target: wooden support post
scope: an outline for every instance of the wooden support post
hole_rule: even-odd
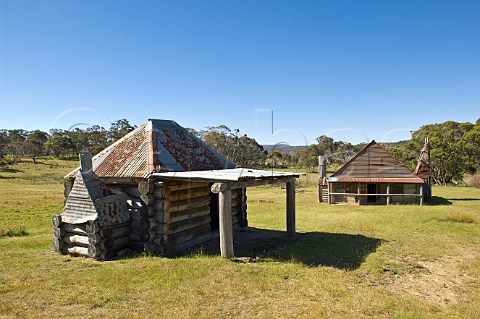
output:
[[[389,196],[390,194],[390,184],[387,184],[387,188],[386,190],[387,196],[386,201],[387,199],[387,205],[390,205],[391,197]]]
[[[359,197],[361,191],[360,187],[360,183],[357,183],[357,192],[356,199],[358,204],[360,204],[361,199],[360,195]]]
[[[321,187],[320,182],[319,180],[317,187],[318,197],[318,201],[319,203],[322,202],[322,185]]]
[[[295,216],[295,180],[286,183],[286,218],[287,234],[290,236],[295,237],[296,233]]]
[[[420,193],[419,201],[419,205],[423,205],[423,184],[420,185],[420,190],[419,195]]]
[[[219,193],[219,224],[220,246],[221,256],[225,258],[230,258],[234,256],[233,239],[232,226],[231,203],[231,191],[229,187],[221,187],[222,190]]]
[[[328,185],[328,205],[331,205],[331,196],[333,196],[329,193],[331,193],[331,184],[330,182],[326,185]]]
[[[318,172],[319,170],[318,179],[318,202],[322,202],[323,201],[322,196],[323,187],[323,182],[326,177],[326,172],[327,164],[326,157],[324,156],[318,156]]]

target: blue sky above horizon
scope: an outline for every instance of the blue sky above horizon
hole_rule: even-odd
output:
[[[0,4],[0,128],[40,129],[81,127],[96,124],[109,128],[111,121],[126,118],[133,124],[141,124],[149,118],[173,119],[183,126],[199,129],[223,124],[255,138],[262,144],[288,143],[294,145],[312,144],[320,134],[355,143],[371,140],[394,141],[409,138],[411,132],[422,125],[447,121],[475,122],[480,115],[480,1],[16,1],[2,0]]]

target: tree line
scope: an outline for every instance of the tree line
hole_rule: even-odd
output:
[[[85,129],[76,128],[72,130],[52,129],[48,132],[37,130],[29,131],[21,129],[11,129],[13,130],[0,129],[0,162],[5,161],[6,157],[10,156],[14,163],[23,157],[30,157],[35,164],[38,157],[45,156],[65,157],[78,155],[79,152],[89,151],[94,154],[99,152],[135,128],[125,119],[114,121],[108,130],[98,125],[94,125]]]
[[[430,147],[430,163],[433,182],[438,185],[457,184],[463,183],[466,175],[473,175],[473,185],[480,187],[480,118],[474,123],[467,122],[463,123],[452,121],[425,125],[412,132],[411,139],[395,143],[384,143],[383,146],[396,158],[411,170],[415,170],[421,150],[424,146],[425,138],[429,137]],[[307,169],[312,172],[316,170],[318,163],[318,156],[326,156],[329,164],[339,166],[347,162],[367,144],[363,143],[354,145],[348,142],[336,141],[330,137],[323,135],[316,139],[317,143],[311,145],[293,155],[274,150],[268,156],[267,160],[274,164],[280,163],[285,166],[299,166]]]
[[[461,123],[453,121],[448,121],[441,123],[424,125],[419,129],[413,132],[411,139],[401,145],[390,148],[389,151],[399,160],[412,170],[414,170],[418,160],[419,152],[424,144],[424,139],[428,136],[431,149],[430,153],[432,178],[435,183],[440,185],[455,184],[459,184],[463,182],[464,178],[467,174],[474,175],[474,179],[478,179],[480,168],[480,117],[475,124],[469,122]]]
[[[430,139],[431,151],[431,167],[433,182],[441,185],[461,183],[467,174],[475,174],[479,180],[480,162],[480,118],[474,124],[469,122],[463,123],[449,121],[442,123],[425,125],[413,132],[410,140],[397,143],[384,144],[391,154],[413,171],[416,165],[426,137]],[[332,138],[324,135],[317,137],[316,143],[292,152],[284,147],[275,147],[268,153],[255,139],[243,134],[237,129],[231,129],[223,124],[201,130],[187,129],[211,147],[241,167],[293,167],[304,168],[312,172],[316,170],[319,156],[326,156],[329,164],[339,166],[345,163],[364,147],[366,143],[354,144],[342,141],[336,141]],[[51,129],[48,133],[40,130],[29,131],[18,129],[10,130],[0,129],[0,163],[4,162],[8,156],[14,161],[28,156],[35,162],[38,157],[45,156],[65,157],[76,156],[85,150],[95,154],[136,128],[125,118],[112,123],[109,129],[96,125],[83,129],[78,128],[71,130]]]
[[[21,129],[14,129],[10,130],[0,129],[0,163],[5,162],[8,156],[14,162],[24,157],[29,157],[35,163],[39,157],[45,156],[64,157],[76,156],[81,152],[87,151],[96,154],[111,144],[136,128],[136,126],[130,124],[127,119],[121,119],[112,123],[109,129],[96,125],[84,129],[76,128],[72,130],[52,129],[48,132],[37,130],[29,131]],[[224,125],[211,127],[198,131],[190,128],[186,128],[212,148],[225,156],[239,166],[255,166],[264,165],[267,155],[262,146],[258,144],[256,140],[240,133],[238,129],[232,130]]]

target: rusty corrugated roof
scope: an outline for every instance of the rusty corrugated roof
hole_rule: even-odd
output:
[[[330,182],[339,182],[352,183],[356,182],[365,183],[404,183],[419,184],[423,184],[424,182],[422,179],[418,178],[336,178],[334,177],[329,179]]]
[[[400,183],[423,183],[423,180],[416,175],[400,162],[396,159],[381,146],[374,141],[373,141],[366,146],[348,162],[332,175],[328,180],[332,182],[345,181],[349,180],[359,182],[363,181],[370,182],[374,182],[374,180],[388,180]]]
[[[195,136],[173,121],[150,119],[149,120],[93,157],[93,170],[100,177],[145,177],[154,172],[185,171],[196,171],[217,169],[234,168],[236,165],[209,147]],[[73,177],[78,169],[76,169],[65,177]]]

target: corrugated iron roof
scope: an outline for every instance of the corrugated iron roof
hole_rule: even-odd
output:
[[[80,172],[77,172],[75,181],[72,189],[66,201],[63,213],[62,214],[62,221],[71,224],[77,224],[96,219],[97,215],[97,210],[94,203],[97,199],[101,197],[99,188],[100,180],[93,174],[84,174]]]
[[[158,173],[152,173],[151,176],[162,177],[168,179],[181,179],[202,180],[214,182],[228,182],[254,180],[263,180],[294,177],[297,178],[303,173],[279,172],[273,171],[242,168],[236,168],[234,169],[211,170],[205,171],[172,172]]]
[[[418,184],[422,184],[425,182],[420,178],[339,178],[331,177],[327,180],[330,182],[336,182],[353,183],[357,182],[364,183],[399,183]]]
[[[395,179],[400,183],[423,183],[423,180],[416,175],[400,162],[396,159],[381,146],[374,141],[373,141],[366,146],[348,162],[332,175],[328,180],[334,182],[341,180],[344,181],[347,179],[354,179],[360,183],[360,180],[370,182],[377,179],[380,180],[384,179],[389,180]]]
[[[173,121],[150,119],[140,126],[93,157],[93,170],[100,177],[146,177],[153,172],[186,171],[196,171],[217,169],[234,168],[236,165],[209,147],[195,136]],[[78,168],[66,176],[73,178]]]

